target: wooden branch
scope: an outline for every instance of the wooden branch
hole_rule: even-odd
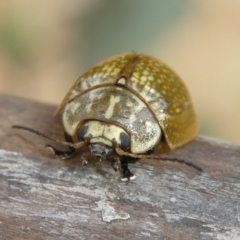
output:
[[[79,160],[79,155],[70,160],[63,161],[53,157],[44,149],[44,145],[51,142],[45,139],[27,132],[10,128],[15,124],[22,124],[36,129],[59,139],[63,139],[61,119],[52,117],[55,107],[23,99],[1,95],[0,100],[1,107],[0,112],[1,123],[0,130],[0,239],[240,239],[240,146],[200,136],[188,144],[167,154],[167,156],[182,158],[204,168],[202,173],[197,172],[192,168],[177,163],[156,161],[138,162],[129,166],[138,178],[132,182],[127,184],[120,181],[120,175],[112,170],[109,162],[91,163],[83,169]]]

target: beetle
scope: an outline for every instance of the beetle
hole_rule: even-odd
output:
[[[12,126],[15,128],[24,129],[58,142],[68,146],[69,151],[61,151],[50,145],[46,145],[53,153],[63,159],[71,158],[75,153],[77,149],[87,146],[87,150],[81,155],[82,165],[85,166],[90,158],[97,158],[100,160],[108,159],[112,161],[112,166],[115,171],[122,169],[122,181],[135,179],[135,175],[129,170],[128,165],[129,161],[135,159],[155,159],[175,161],[185,164],[201,171],[201,168],[191,163],[184,160],[173,158],[163,158],[157,155],[153,155],[155,147],[162,143],[163,138],[166,142],[170,149],[174,149],[185,144],[195,137],[198,131],[198,123],[188,90],[178,75],[165,64],[151,56],[132,52],[114,56],[97,64],[79,77],[70,89],[56,111],[55,115],[62,113],[62,120],[65,133],[65,141],[56,140],[42,133],[27,127],[18,125]],[[76,136],[79,142],[74,143],[72,138]]]

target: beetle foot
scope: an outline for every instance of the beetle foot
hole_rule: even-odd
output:
[[[113,171],[117,171],[115,172],[119,171],[119,170],[121,167],[121,162],[119,157],[118,156],[114,156],[113,159],[114,163],[113,161],[112,164],[111,163],[113,169],[115,170]]]
[[[125,182],[128,181],[133,180],[137,177],[129,170],[128,166],[128,162],[127,160],[123,158],[121,161],[121,165],[123,177],[122,177],[121,181]]]
[[[113,164],[112,162],[112,168],[115,169],[113,170],[117,172],[118,170],[119,172],[120,166],[118,163],[114,162]]]
[[[123,178],[122,176],[121,181],[126,182],[132,180],[133,180],[137,177],[132,173],[131,173],[129,169],[128,171],[124,172],[123,173]]]
[[[45,148],[50,151],[53,155],[59,157],[63,160],[70,158],[74,155],[75,152],[69,151],[62,151],[58,150],[54,147],[50,145],[45,145]]]
[[[89,159],[87,155],[88,154],[83,153],[81,156],[81,161],[82,167],[85,167],[88,163],[88,159]]]

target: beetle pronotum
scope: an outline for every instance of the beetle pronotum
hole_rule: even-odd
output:
[[[81,155],[82,166],[87,165],[89,158],[110,159],[114,170],[122,169],[122,181],[131,180],[135,178],[128,168],[129,159],[155,159],[173,161],[185,164],[201,171],[201,168],[192,163],[180,159],[174,158],[163,157],[156,155],[151,155],[154,151],[154,147],[162,143],[163,136],[171,150],[182,145],[194,138],[198,130],[198,125],[196,117],[191,101],[190,96],[184,84],[178,76],[168,67],[163,63],[152,57],[146,55],[134,53],[126,53],[108,59],[96,65],[77,79],[56,111],[56,114],[62,112],[62,118],[66,142],[54,139],[38,131],[24,126],[14,125],[13,128],[24,129],[70,147],[68,151],[60,151],[49,145],[46,146],[56,155],[64,159],[69,158],[75,154],[76,150],[84,146],[87,146],[88,151]],[[72,137],[77,136],[79,142],[73,143]]]

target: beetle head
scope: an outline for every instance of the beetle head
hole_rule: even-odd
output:
[[[109,158],[112,154],[113,150],[112,148],[101,143],[90,143],[88,146],[90,153],[100,160],[103,160]]]
[[[91,154],[92,155],[98,158],[103,159],[111,158],[111,155],[113,155],[115,146],[119,146],[120,148],[124,150],[128,150],[129,148],[130,143],[130,139],[128,135],[121,127],[111,124],[99,121],[92,121],[92,120],[84,123],[78,131],[78,140],[81,142],[85,142]]]

